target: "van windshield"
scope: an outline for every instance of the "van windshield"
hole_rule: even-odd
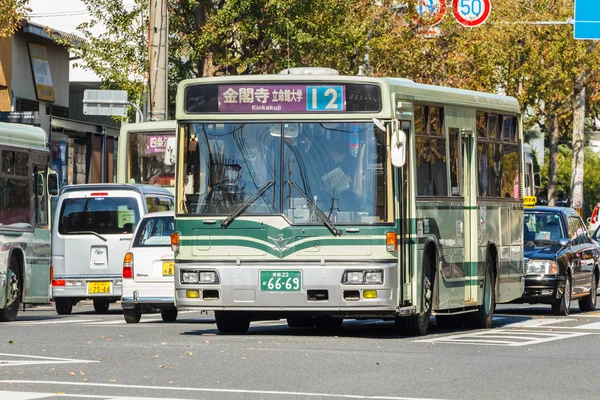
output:
[[[100,234],[128,234],[132,233],[140,218],[137,199],[132,197],[92,197],[90,198],[73,198],[65,199],[61,209],[58,230],[60,234],[73,234],[83,231],[91,231]]]

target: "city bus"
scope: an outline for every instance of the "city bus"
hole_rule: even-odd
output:
[[[50,151],[46,132],[41,128],[25,125],[6,123],[0,123],[0,322],[8,322],[16,319],[20,304],[45,304],[49,302],[51,273],[50,258],[50,232],[51,216],[50,197],[58,195],[58,181],[56,173],[50,171]]]
[[[175,255],[175,306],[214,312],[218,330],[223,333],[246,333],[252,321],[286,319],[289,327],[314,327],[327,330],[340,329],[343,319],[377,319],[393,321],[400,334],[425,335],[433,315],[438,326],[491,327],[495,304],[512,301],[523,294],[523,140],[518,100],[505,96],[416,83],[408,79],[297,73],[293,68],[284,74],[214,77],[181,81],[177,95],[176,232],[170,238]]]
[[[530,196],[534,197],[536,194],[535,189],[540,186],[540,178],[539,173],[534,173],[533,152],[531,147],[528,143],[524,143],[523,146],[524,170],[524,197]]]
[[[117,168],[117,183],[144,183],[163,186],[169,189],[173,189],[175,180],[174,173],[174,163],[175,121],[159,121],[125,124],[120,129]]]

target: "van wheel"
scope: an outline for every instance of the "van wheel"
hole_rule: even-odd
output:
[[[9,286],[7,302],[4,307],[0,311],[0,322],[10,322],[15,320],[17,316],[21,298],[22,284],[21,280],[19,278],[19,274],[18,265],[16,260],[13,256],[9,265],[8,274],[8,288]]]
[[[131,309],[123,309],[123,315],[126,322],[127,323],[137,323],[139,322],[141,318],[142,312],[139,308],[135,308]]]
[[[73,306],[73,301],[69,298],[55,298],[55,304],[56,310],[59,315],[67,315],[71,314]]]
[[[109,304],[111,303],[107,300],[94,299],[93,301],[93,305],[96,312],[102,314],[107,313],[109,309]]]
[[[214,311],[217,328],[221,334],[244,334],[248,331],[250,323],[249,319],[245,317],[240,313],[224,311]]]
[[[178,310],[176,309],[163,309],[165,310],[161,310],[161,316],[163,321],[166,322],[172,322],[176,321],[178,314]]]

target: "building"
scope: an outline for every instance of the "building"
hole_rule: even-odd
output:
[[[54,168],[59,175],[61,185],[83,183],[112,182],[116,177],[116,158],[120,123],[105,117],[83,118],[82,86],[74,85],[75,94],[71,92],[69,77],[70,56],[67,45],[77,46],[83,40],[73,35],[58,31],[36,23],[24,21],[12,37],[0,39],[0,120],[38,125],[48,132],[51,145]]]

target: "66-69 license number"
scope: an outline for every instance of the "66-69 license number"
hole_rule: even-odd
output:
[[[301,291],[302,284],[301,280],[301,271],[276,271],[272,270],[266,271],[260,271],[260,291],[281,292],[297,292]]]

